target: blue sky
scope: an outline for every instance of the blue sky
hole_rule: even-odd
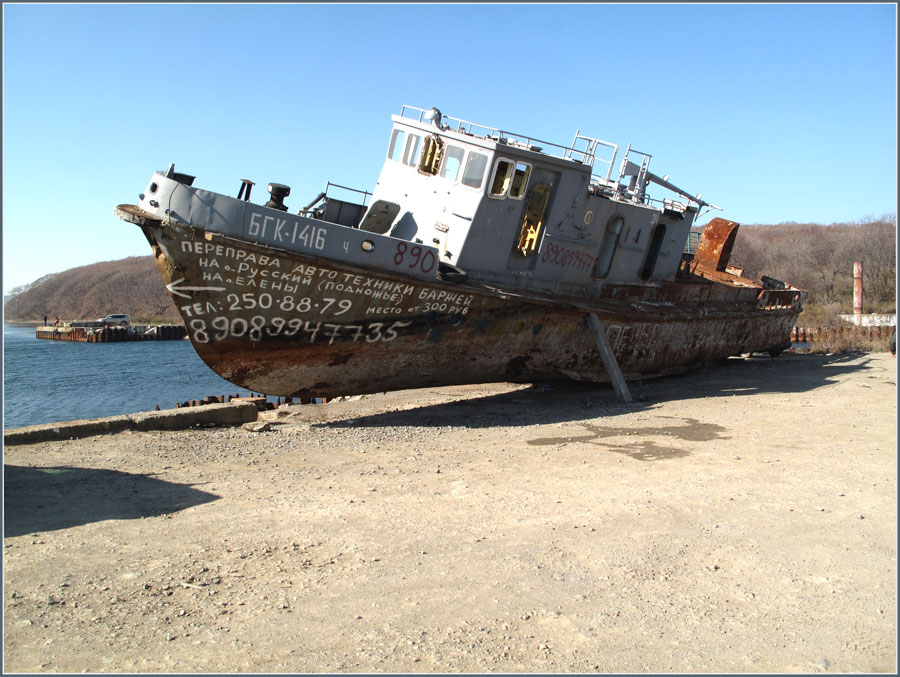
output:
[[[236,196],[242,177],[255,181],[253,201],[264,200],[267,182],[289,184],[291,212],[313,199],[327,181],[372,190],[387,149],[390,119],[405,103],[555,143],[570,144],[576,131],[652,154],[651,171],[725,209],[704,217],[722,216],[742,223],[843,222],[897,213],[896,6],[892,4],[526,4],[429,4],[193,4],[3,4],[3,293],[42,276],[85,264],[151,253],[139,229],[112,216],[115,204],[136,202],[153,172],[175,163],[177,170],[197,176],[196,186]]]

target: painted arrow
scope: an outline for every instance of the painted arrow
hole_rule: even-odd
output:
[[[193,286],[177,287],[175,286],[184,281],[184,277],[166,285],[166,288],[173,294],[186,298],[191,298],[190,294],[181,293],[185,291],[224,291],[226,287],[199,287]]]

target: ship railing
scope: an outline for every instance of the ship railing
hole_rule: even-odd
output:
[[[621,164],[617,180],[593,174],[591,178],[591,193],[605,196],[617,200],[658,207],[665,210],[683,213],[694,203],[701,204],[699,200],[678,193],[682,200],[676,200],[669,198],[654,198],[647,193],[650,182],[649,164],[651,155],[631,148],[629,144]]]
[[[652,155],[633,149],[629,143],[623,158],[619,173],[619,179],[616,185],[616,197],[619,199],[681,212],[687,211],[688,204],[665,198],[661,199],[650,197],[647,191],[650,180],[649,166]]]
[[[298,211],[298,215],[320,219],[346,226],[358,227],[367,208],[366,202],[373,193],[345,186],[328,181],[325,190],[320,193],[308,204]],[[335,197],[333,189],[337,189],[353,195],[351,199],[347,199],[347,195],[340,193],[341,197]],[[362,195],[362,202],[360,205],[358,195]]]
[[[600,158],[604,163],[608,163],[607,180],[611,172],[612,166],[618,146],[601,140],[582,136],[578,132],[572,146],[566,146],[549,142],[532,137],[456,118],[442,114],[440,118],[442,130],[443,129],[478,137],[488,138],[500,143],[550,155],[594,167],[597,145],[613,149],[613,156],[608,160]],[[403,105],[400,116],[423,122],[430,121],[430,111],[413,106]],[[584,148],[574,147],[580,140],[586,144]]]
[[[591,177],[592,181],[596,179],[598,183],[609,184],[611,175],[618,149],[618,145],[591,137],[585,136],[580,134],[580,130],[577,130],[573,142],[565,157],[569,159],[577,159],[571,156],[574,153],[578,153],[585,157],[592,157],[590,165],[595,168],[597,164],[606,165],[606,172],[605,176],[593,173]],[[598,147],[611,151],[610,157],[598,156]],[[584,144],[583,150],[578,150],[580,144]]]
[[[648,202],[653,203],[660,204],[664,210],[683,213],[687,210],[688,204],[678,201],[666,198],[658,200],[650,198]]]
[[[648,204],[652,202],[663,204],[662,200],[653,200],[646,193],[649,163],[651,155],[634,150],[629,143],[621,163],[618,177],[614,180],[610,176],[617,149],[613,153],[606,176],[591,174],[591,193],[596,194],[601,194],[614,199],[641,204]],[[638,165],[630,159],[632,155],[640,157]],[[598,140],[596,144],[611,145]]]
[[[666,198],[660,199],[652,198],[645,194],[643,203],[647,205],[659,207],[666,211],[672,211],[680,213],[684,213],[687,209],[689,205],[682,202]]]
[[[622,180],[627,178],[627,185],[626,196],[636,202],[646,202],[646,195],[647,177],[651,155],[635,150],[629,144],[624,155],[619,174],[619,184]],[[632,155],[637,156],[638,164],[631,159]]]
[[[803,291],[795,287],[791,287],[783,290],[774,290],[762,289],[758,295],[757,301],[759,309],[770,310],[798,307],[801,301]]]
[[[696,208],[699,218],[709,211],[723,209],[701,200],[701,195],[691,196],[686,192],[668,183],[668,176],[658,177],[649,172],[649,165],[652,155],[633,149],[629,143],[622,161],[617,179],[592,174],[589,192],[594,195],[600,195],[616,200],[657,207],[663,210],[684,213],[689,209]],[[679,197],[677,199],[667,198],[651,198],[647,191],[650,183],[654,184],[655,189],[669,191]],[[705,206],[709,208],[706,212],[702,211]]]
[[[349,191],[356,194],[360,194],[363,196],[362,203],[365,206],[367,201],[373,194],[367,191],[348,187],[328,181],[326,185],[326,188],[324,192],[324,197],[328,198],[329,197],[334,198],[334,195],[329,195],[329,190],[332,188]],[[334,199],[340,199],[339,197]]]

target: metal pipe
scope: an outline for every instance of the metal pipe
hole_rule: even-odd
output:
[[[300,210],[302,211],[306,211],[310,210],[313,206],[326,196],[327,191],[323,191],[311,202]]]

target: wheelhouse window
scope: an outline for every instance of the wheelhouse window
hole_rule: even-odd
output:
[[[496,163],[490,184],[489,196],[500,199],[508,197],[514,199],[522,199],[525,194],[527,184],[531,169],[531,165],[523,162],[518,162],[505,158],[499,158]]]
[[[423,150],[419,164],[419,171],[431,175],[436,175],[441,161],[445,144],[437,135],[430,135],[425,140]]]
[[[595,269],[595,276],[599,278],[605,278],[609,273],[613,257],[617,248],[618,240],[624,225],[624,218],[620,216],[614,216],[608,224]]]
[[[418,157],[421,140],[421,136],[414,134],[410,134],[406,146],[406,150],[403,159],[403,163],[410,166],[415,166]]]
[[[506,197],[512,182],[513,174],[515,167],[513,161],[503,158],[498,158],[495,164],[492,178],[490,184],[489,197],[502,198]]]
[[[408,134],[404,131],[399,129],[394,129],[392,133],[388,156],[392,160],[403,163],[410,166],[415,166],[418,158],[421,139],[420,135],[412,134]]]
[[[405,131],[394,128],[391,138],[388,155],[390,159],[399,162],[402,160],[402,155],[404,147],[405,137]]]
[[[444,155],[444,161],[440,171],[440,176],[451,181],[455,181],[458,177],[459,173],[465,153],[464,149],[453,145],[449,145],[445,148]]]
[[[478,152],[470,151],[468,156],[463,174],[462,183],[467,186],[475,188],[480,188],[482,184],[488,159],[487,155]]]
[[[538,184],[533,187],[528,198],[523,221],[514,252],[518,257],[527,258],[533,254],[538,244],[551,189],[547,185]]]
[[[509,197],[515,199],[521,199],[525,194],[526,189],[531,169],[531,165],[523,162],[518,162],[515,167],[515,171],[513,176],[512,185],[510,189]]]

